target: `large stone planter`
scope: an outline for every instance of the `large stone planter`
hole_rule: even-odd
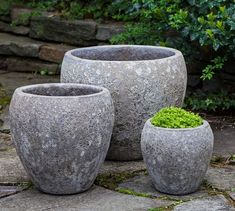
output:
[[[84,48],[68,51],[65,55],[62,65],[61,82],[70,83],[84,83],[104,86],[110,90],[115,106],[115,122],[113,134],[110,147],[107,158],[113,160],[136,160],[142,158],[140,143],[141,132],[145,121],[157,111],[166,106],[175,105],[180,106],[183,101],[185,93],[187,77],[186,68],[183,56],[178,50],[168,48],[148,46],[132,46],[122,45],[120,46],[104,46]]]
[[[147,167],[148,172],[152,179],[154,185],[156,189],[164,193],[178,195],[187,194],[196,191],[199,187],[204,177],[208,167],[213,149],[213,134],[208,122],[204,121],[202,125],[196,128],[174,129],[156,127],[151,124],[150,119],[146,123],[142,132],[141,142],[141,146],[143,157]]]
[[[17,152],[26,170],[36,187],[44,192],[54,194],[71,194],[81,192],[86,190],[92,185],[105,158],[110,142],[114,118],[114,110],[111,97],[109,91],[104,88],[95,86],[74,84],[42,84],[27,86],[16,89],[11,102],[10,109],[11,131],[13,140],[15,144]]]

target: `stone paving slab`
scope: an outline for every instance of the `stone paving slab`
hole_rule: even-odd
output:
[[[8,95],[12,95],[15,89],[21,86],[29,85],[33,84],[44,83],[55,83],[60,81],[59,78],[59,76],[47,76],[43,75],[26,73],[14,72],[7,72],[3,70],[0,70],[0,83],[6,91]]]
[[[15,195],[0,199],[0,210],[3,211],[27,211],[25,210],[36,211],[48,210],[59,211],[119,211],[145,211],[151,208],[164,207],[172,204],[173,202],[166,200],[156,200],[148,198],[140,197],[129,195],[123,194],[106,189],[97,186],[93,186],[90,190],[83,193],[74,195],[66,196],[58,196],[43,194],[36,190],[32,190],[24,191]]]
[[[216,195],[218,196],[214,196],[201,199],[198,199],[187,202],[181,204],[176,206],[173,210],[174,211],[235,211],[235,207],[234,209],[229,203],[227,199],[222,195]]]
[[[0,152],[0,183],[15,183],[26,182],[30,181],[30,180],[22,165],[20,160],[17,155],[15,150],[14,149],[10,149],[12,150],[4,151]]]
[[[11,140],[11,136],[9,134],[1,133],[0,134],[0,152],[6,151],[11,149],[14,148],[14,145],[12,141]]]
[[[14,148],[14,145],[11,140],[11,136],[9,134],[1,133],[0,134],[0,183],[12,183],[29,181],[29,178],[26,173],[16,152]],[[124,162],[105,161],[100,170],[99,174],[116,173],[130,172],[129,173],[133,172],[146,170],[146,167],[143,161],[125,162]]]
[[[214,133],[215,140],[214,149],[214,155],[224,157],[228,157],[234,154],[235,154],[235,128],[231,127],[220,130],[215,130]]]
[[[214,168],[210,167],[207,172],[206,177],[206,179],[210,185],[211,184],[214,188],[225,191],[226,190],[231,190],[235,188],[235,166],[230,166],[232,165],[221,168]]]
[[[0,198],[1,198],[15,194],[22,190],[23,189],[17,186],[0,186]]]
[[[105,161],[100,170],[99,174],[116,173],[120,173],[127,172],[132,173],[130,172],[142,171],[146,170],[146,167],[143,161],[139,161],[123,162],[109,161]]]
[[[27,182],[30,180],[22,165],[22,164],[14,149],[9,150],[9,149],[6,151],[0,151],[0,183],[10,183]],[[145,166],[143,162],[144,161],[134,162],[128,162],[122,163],[109,161],[105,161],[100,170],[99,175],[103,174],[112,173],[118,173],[129,172],[129,173],[137,171],[145,170]],[[1,142],[0,145],[1,147]]]
[[[166,194],[159,192],[155,189],[149,176],[147,175],[138,175],[120,184],[119,184],[118,188],[122,188],[129,189],[135,192],[147,194],[154,197],[163,197],[165,196],[172,199],[177,200],[183,200],[183,201],[192,199],[197,198],[208,196],[208,193],[204,190],[198,190],[197,192],[190,194],[178,196]]]
[[[229,195],[232,200],[235,201],[235,192],[228,192]],[[234,191],[235,191],[235,190],[234,189]]]

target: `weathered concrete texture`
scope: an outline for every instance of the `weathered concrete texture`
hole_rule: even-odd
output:
[[[132,46],[124,45],[118,46],[113,46],[104,46],[76,49],[66,53],[62,64],[61,77],[61,82],[72,83],[84,83],[104,86],[110,90],[115,104],[115,124],[111,143],[107,158],[110,160],[137,160],[142,158],[140,146],[140,138],[142,129],[145,122],[152,115],[163,107],[171,105],[182,105],[186,87],[187,76],[185,63],[182,54],[178,51],[174,49],[150,46]]]
[[[216,195],[218,196],[207,197],[209,198],[197,199],[192,201],[186,202],[176,206],[173,210],[174,211],[235,211],[235,208],[232,207],[223,195]]]
[[[144,174],[137,176],[136,176],[120,184],[119,184],[118,188],[122,188],[129,189],[136,192],[140,193],[149,194],[150,196],[157,197],[161,197],[166,196],[169,198],[176,200],[189,200],[203,197],[208,196],[208,194],[205,190],[201,190],[199,189],[198,191],[191,194],[183,195],[180,196],[172,195],[165,194],[160,192],[155,189],[152,182],[150,177],[147,175],[142,175]]]
[[[42,44],[43,43],[29,38],[20,36],[16,36],[4,33],[0,33],[0,54],[3,55],[13,55],[17,56],[34,57],[38,57],[39,50]]]
[[[60,63],[62,62],[65,52],[66,52],[77,47],[72,46],[63,45],[55,44],[45,44],[40,48],[39,57],[40,59],[53,62]]]
[[[23,189],[17,186],[1,186],[0,184],[0,198],[1,198],[15,194],[18,192],[22,190]],[[1,210],[1,206],[0,208]]]
[[[93,186],[89,191],[79,194],[68,196],[55,196],[43,194],[35,190],[25,191],[16,195],[7,197],[0,200],[0,209],[3,211],[23,211],[27,210],[34,211],[48,210],[65,211],[76,211],[74,210],[88,211],[145,211],[151,208],[162,207],[172,204],[172,201],[161,200],[157,200],[146,198],[133,196],[119,193],[102,188],[101,187]]]
[[[45,17],[41,16],[43,17],[33,17],[30,24],[30,37],[44,40],[48,40],[67,43],[71,44],[75,44],[83,46],[94,45],[98,43],[95,39],[97,23],[91,20],[83,21],[78,20],[74,21],[68,21],[57,18],[51,17]]]
[[[219,189],[220,190],[230,190],[234,188],[235,188],[235,166],[226,166],[228,167],[220,168],[216,168],[210,167],[208,170],[205,178],[208,182],[210,184],[215,188]]]
[[[41,61],[36,59],[26,58],[23,59],[19,57],[7,57],[5,61],[6,69],[9,71],[21,72],[40,73],[40,71],[45,71],[52,75],[53,74],[58,74],[59,72],[59,68],[58,64],[46,62]]]
[[[164,193],[178,195],[187,194],[196,191],[199,187],[203,180],[210,162],[211,157],[213,150],[213,133],[207,121],[204,121],[202,125],[195,128],[176,129],[156,127],[152,125],[149,119],[145,124],[142,132],[141,141],[141,146],[143,157],[147,167],[148,172],[153,180],[153,183],[156,189]]]
[[[106,41],[112,38],[112,36],[113,36],[120,33],[124,31],[124,24],[122,23],[111,23],[107,24],[100,24],[97,26],[97,30],[96,39],[102,41]]]
[[[52,83],[27,86],[16,89],[12,98],[10,106],[10,118],[12,139],[16,147],[19,156],[26,170],[36,187],[46,193],[59,194],[71,194],[85,191],[92,185],[106,156],[111,138],[114,120],[114,111],[113,104],[110,93],[107,89],[101,87],[81,84],[70,84]]]

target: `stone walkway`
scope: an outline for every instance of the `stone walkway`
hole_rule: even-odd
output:
[[[106,161],[102,167],[93,187],[89,190],[83,193],[69,196],[55,196],[42,193],[38,191],[34,188],[17,155],[10,138],[9,130],[7,106],[2,107],[0,119],[2,119],[3,123],[0,127],[0,159],[0,211],[40,211],[44,210],[87,211],[145,211],[167,211],[171,210],[178,211],[235,211],[235,166],[233,161],[229,159],[231,155],[235,154],[235,138],[234,119],[230,118],[221,120],[210,116],[206,117],[210,122],[213,128],[215,137],[214,156],[206,175],[205,180],[197,192],[183,196],[174,196],[161,193],[155,190],[152,185],[151,180],[147,174],[145,166],[142,161],[134,162],[116,162]],[[53,82],[59,81],[58,77],[34,75],[19,73],[6,73],[0,70],[0,83],[6,95],[11,96],[15,88],[19,86],[36,83]]]
[[[161,193],[155,190],[152,185],[151,180],[147,174],[143,161],[129,162],[116,162],[106,161],[102,167],[94,185],[91,189],[81,194],[77,194],[69,196],[55,196],[42,193],[36,190],[32,185],[29,178],[23,168],[8,134],[0,133],[0,210],[6,211],[45,210],[79,210],[90,211],[97,210],[104,211],[115,210],[119,211],[144,210],[154,211],[165,210],[188,211],[192,210],[197,211],[218,211],[222,210],[229,211],[235,211],[233,207],[235,204],[235,166],[221,162],[214,163],[208,170],[205,180],[200,189],[194,193],[182,196],[174,196]]]

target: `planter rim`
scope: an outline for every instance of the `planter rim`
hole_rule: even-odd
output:
[[[146,123],[146,124],[152,128],[153,128],[157,130],[162,130],[174,132],[190,131],[197,130],[203,128],[204,128],[210,124],[205,120],[203,120],[203,124],[199,126],[192,128],[170,128],[158,127],[153,125],[150,120],[153,118],[151,118],[147,120]]]
[[[98,46],[79,48],[73,49],[66,52],[65,55],[79,61],[100,62],[105,62],[110,63],[108,62],[117,63],[124,63],[124,62],[128,63],[132,62],[133,63],[143,62],[156,61],[162,61],[171,58],[175,58],[183,54],[178,50],[173,48],[157,46],[145,45],[104,45],[102,46]],[[85,49],[86,50],[100,49],[111,48],[124,48],[122,47],[136,48],[140,48],[159,49],[169,51],[175,54],[173,55],[162,58],[154,59],[149,59],[131,60],[103,60],[95,59],[97,60],[83,58],[73,55],[74,52],[79,52]]]
[[[18,95],[25,96],[41,98],[60,99],[70,99],[89,98],[99,96],[104,94],[105,93],[109,93],[108,89],[105,88],[100,86],[84,84],[72,83],[44,83],[40,84],[36,84],[24,86],[17,88],[15,91]],[[96,92],[91,94],[77,95],[65,95],[61,96],[53,95],[42,95],[29,93],[25,92],[28,89],[41,88],[39,87],[48,88],[54,87],[58,88],[62,88],[65,87],[72,88],[74,87],[80,89],[86,88],[90,88],[96,90],[98,91]]]

